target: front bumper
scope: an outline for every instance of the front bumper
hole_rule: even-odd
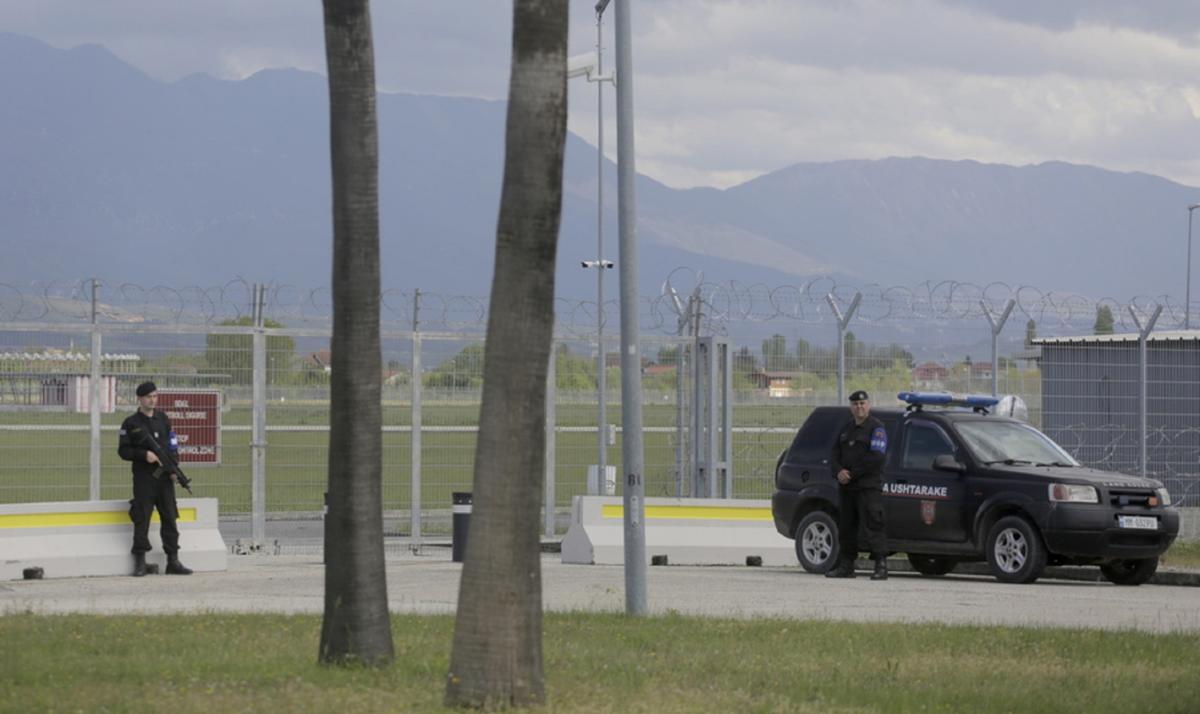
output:
[[[1177,536],[1179,527],[1179,512],[1172,508],[1142,509],[1117,509],[1094,504],[1057,503],[1052,505],[1042,530],[1048,551],[1063,556],[1096,559],[1140,559],[1157,557],[1167,550]],[[1119,515],[1138,516],[1151,516],[1158,519],[1157,530],[1118,528]]]

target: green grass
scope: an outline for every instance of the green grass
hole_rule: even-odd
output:
[[[1168,567],[1195,569],[1200,569],[1200,541],[1181,541],[1177,540],[1162,557],[1160,565]]]
[[[1074,630],[763,620],[719,620],[669,616],[639,619],[597,614],[550,614],[545,621],[546,711],[633,712],[1192,712],[1200,698],[1200,640],[1198,636]],[[211,615],[157,617],[43,616],[16,614],[0,617],[0,711],[229,711],[439,711],[453,626],[452,617],[392,616],[396,663],[380,670],[320,667],[315,663],[320,620],[317,616]]]
[[[81,500],[88,498],[89,437],[86,414],[24,412],[0,414],[0,424],[78,425],[83,431],[0,431],[0,503]],[[328,431],[268,431],[267,500],[269,511],[321,511],[327,481]],[[784,433],[736,433],[734,441],[734,495],[743,498],[768,498],[773,490],[771,479],[777,455],[791,442],[792,430],[807,416],[808,410],[781,409],[773,405],[739,407],[734,422],[786,428]],[[472,489],[475,437],[473,432],[440,433],[427,430],[422,436],[422,503],[424,508],[448,508],[452,492]],[[188,466],[197,496],[219,497],[223,514],[249,512],[251,501],[250,431],[223,429],[220,466]],[[568,507],[573,496],[586,493],[586,465],[596,463],[597,440],[595,432],[559,432],[555,443],[557,506]],[[407,510],[411,504],[411,438],[407,432],[384,433],[384,509]],[[647,496],[675,496],[675,435],[674,431],[644,433],[645,482]],[[131,470],[116,454],[116,429],[124,415],[104,415],[100,498],[128,499]],[[328,406],[288,402],[268,410],[267,423],[272,427],[319,427],[328,425]],[[421,419],[424,427],[459,427],[477,424],[478,404],[424,404]],[[595,405],[565,404],[556,408],[557,423],[563,427],[595,427]],[[674,424],[674,406],[647,405],[645,426],[664,427]],[[410,426],[410,415],[407,405],[384,405],[385,426]],[[249,425],[249,410],[235,409],[221,416],[224,427]],[[620,466],[620,436],[607,452],[608,464]],[[619,422],[620,408],[609,408],[610,420]]]

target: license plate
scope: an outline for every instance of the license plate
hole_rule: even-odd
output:
[[[1144,529],[1157,530],[1158,526],[1158,520],[1156,517],[1144,516],[1126,516],[1122,515],[1118,517],[1118,524],[1119,528],[1130,529]]]

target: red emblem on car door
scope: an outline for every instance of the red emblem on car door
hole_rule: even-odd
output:
[[[921,500],[921,514],[923,522],[927,525],[931,525],[935,522],[936,508],[936,501],[930,500]]]

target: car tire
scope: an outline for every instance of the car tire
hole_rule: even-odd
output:
[[[908,560],[914,570],[924,576],[932,577],[943,576],[953,571],[957,565],[957,561],[951,558],[943,556],[923,555],[908,553]]]
[[[1100,569],[1105,578],[1116,585],[1136,586],[1146,583],[1152,578],[1156,571],[1160,560],[1156,557],[1147,559],[1132,559],[1120,560],[1100,565]]]
[[[991,528],[986,539],[986,557],[993,574],[999,581],[1009,583],[1031,583],[1037,580],[1044,570],[1047,560],[1047,552],[1037,528],[1022,516],[1006,516],[998,520]]]
[[[837,522],[829,513],[821,510],[814,510],[806,515],[797,526],[795,534],[795,552],[802,567],[809,573],[822,574],[830,570],[836,565],[839,554]]]

